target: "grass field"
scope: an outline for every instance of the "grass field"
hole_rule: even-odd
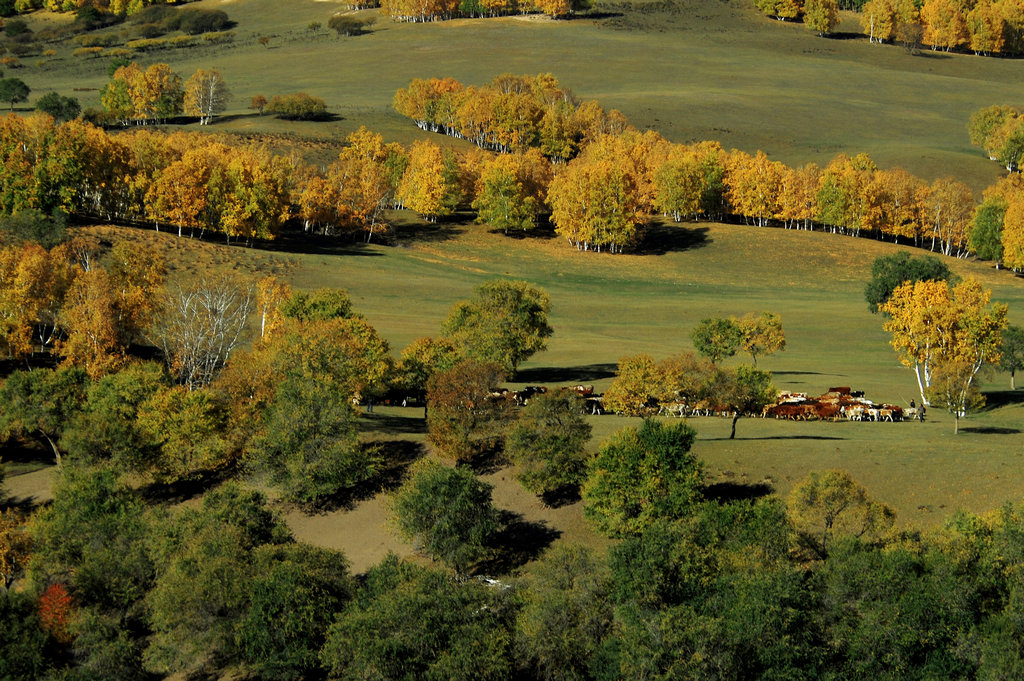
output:
[[[969,145],[965,125],[972,110],[995,103],[1024,103],[1021,61],[927,52],[913,57],[899,47],[871,45],[852,34],[860,29],[856,14],[846,14],[837,39],[820,39],[801,25],[772,21],[759,15],[748,0],[644,2],[596,2],[596,16],[561,23],[527,16],[400,25],[380,16],[371,34],[342,40],[324,28],[314,34],[307,27],[313,20],[322,23],[345,6],[337,0],[203,0],[195,5],[226,10],[237,23],[235,45],[157,51],[139,55],[142,63],[166,61],[185,78],[199,67],[220,69],[235,95],[230,110],[210,130],[296,134],[336,141],[362,123],[398,141],[408,141],[421,133],[391,110],[392,94],[415,77],[452,76],[468,84],[485,82],[501,72],[531,73],[550,72],[578,95],[623,111],[639,127],[656,129],[673,141],[712,139],[752,153],[761,148],[774,158],[796,166],[811,161],[823,164],[839,152],[868,152],[881,166],[900,165],[928,179],[952,173],[979,191],[993,182],[1000,170]],[[86,106],[99,106],[98,91],[107,81],[105,58],[72,58],[69,46],[39,65],[30,57],[19,74],[39,96],[51,89],[78,96]],[[252,115],[246,108],[253,94],[275,95],[299,90],[324,98],[338,121],[301,124]],[[255,41],[262,34],[272,38],[266,48]]]
[[[612,378],[618,358],[645,351],[659,358],[690,348],[689,331],[703,317],[769,309],[781,314],[787,334],[787,350],[763,360],[779,387],[818,395],[834,385],[849,385],[875,400],[905,404],[917,395],[912,373],[898,364],[877,316],[868,313],[862,291],[873,258],[896,250],[891,244],[827,234],[717,224],[655,225],[643,255],[580,254],[558,239],[538,236],[516,240],[471,224],[426,225],[399,214],[395,245],[326,246],[315,253],[297,252],[287,240],[267,252],[120,228],[103,228],[106,237],[151,238],[162,244],[175,277],[231,268],[241,273],[277,273],[301,287],[330,286],[348,288],[357,307],[390,342],[395,353],[417,336],[435,334],[452,303],[471,294],[472,287],[492,277],[522,278],[544,287],[551,294],[553,335],[548,349],[524,365],[518,382],[547,385],[593,383],[602,391]],[[893,506],[904,526],[929,527],[942,523],[956,508],[984,511],[1024,496],[1024,390],[1010,393],[1006,375],[996,374],[986,384],[991,405],[963,422],[962,434],[953,436],[951,418],[933,410],[925,423],[804,423],[741,419],[736,440],[728,440],[728,419],[691,418],[699,437],[694,449],[708,465],[709,482],[763,489],[784,495],[811,470],[846,468],[877,498]],[[288,517],[299,536],[345,549],[357,567],[368,567],[390,550],[410,551],[388,533],[384,497],[376,496],[349,508],[312,516],[293,509]],[[499,506],[565,541],[604,544],[583,522],[579,503],[552,509],[520,489],[508,467],[488,471]],[[365,419],[366,436],[427,450],[420,409],[383,408]],[[977,277],[1011,308],[1011,323],[1024,324],[1024,280],[980,263],[946,259],[956,273]],[[615,416],[592,417],[594,450],[614,431],[638,421]],[[16,476],[7,485],[17,490]]]
[[[485,82],[501,72],[551,72],[579,95],[622,110],[638,127],[657,129],[673,141],[711,139],[751,152],[760,149],[787,163],[826,162],[837,152],[867,152],[883,166],[900,165],[928,179],[952,173],[979,191],[997,178],[1000,170],[969,145],[964,124],[973,109],[997,102],[1024,102],[1023,62],[940,54],[912,57],[899,48],[871,46],[848,35],[857,29],[853,15],[844,16],[843,39],[818,39],[803,27],[763,19],[743,0],[598,3],[599,17],[560,22],[517,17],[411,25],[380,18],[370,35],[344,39],[306,28],[344,7],[336,0],[202,0],[198,5],[223,9],[237,22],[235,46],[147,53],[142,62],[166,61],[185,77],[198,67],[221,69],[235,95],[231,111],[208,129],[254,135],[271,134],[282,149],[295,142],[317,160],[330,159],[344,135],[362,124],[404,143],[423,134],[389,107],[393,93],[414,77],[453,76],[467,83]],[[620,356],[644,351],[658,358],[690,348],[689,332],[701,318],[769,309],[782,315],[789,347],[762,362],[782,388],[818,394],[835,385],[850,385],[875,400],[906,404],[917,393],[912,373],[899,365],[877,318],[868,312],[861,293],[874,257],[895,251],[891,244],[824,234],[717,224],[655,225],[639,254],[611,256],[577,252],[548,233],[513,239],[463,221],[427,226],[411,214],[398,213],[393,245],[343,245],[282,240],[267,250],[253,250],[117,228],[102,228],[111,237],[155,240],[164,246],[173,278],[222,270],[283,276],[299,287],[335,286],[349,289],[357,306],[398,351],[416,337],[435,334],[451,305],[494,276],[529,280],[551,293],[554,334],[548,349],[525,365],[518,380],[530,384],[609,383]],[[934,527],[958,507],[980,512],[1024,497],[1024,391],[1009,393],[1007,377],[996,374],[987,382],[990,406],[967,421],[961,435],[953,437],[951,419],[935,412],[924,424],[793,423],[744,418],[731,442],[725,419],[693,418],[699,437],[694,450],[707,462],[710,481],[772,490],[784,495],[811,470],[846,468],[877,498],[893,506],[902,525]],[[410,551],[388,534],[381,495],[320,516],[289,510],[289,521],[299,537],[344,549],[360,571],[391,550]],[[498,467],[484,476],[496,486],[494,499],[541,539],[603,544],[583,523],[578,503],[551,509],[518,487],[509,468]],[[50,89],[79,96],[85,106],[98,105],[98,90],[106,81],[106,59],[76,60],[63,47],[57,56],[18,71],[37,97]],[[246,112],[249,97],[301,90],[325,98],[337,119],[318,123],[290,123]],[[424,451],[425,439],[417,410],[386,408],[364,419],[367,438],[385,438],[411,451]],[[1024,280],[982,264],[949,259],[955,272],[977,277],[1010,307],[1011,323],[1024,324]],[[27,465],[6,481],[13,496],[46,489],[48,472]],[[594,448],[630,419],[594,416]],[[261,34],[272,37],[267,49],[255,41]]]

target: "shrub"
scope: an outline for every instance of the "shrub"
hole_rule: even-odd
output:
[[[10,38],[25,34],[30,34],[31,32],[26,23],[19,19],[13,19],[4,23],[3,27],[5,35]]]
[[[104,51],[104,47],[100,47],[84,47],[76,49],[71,54],[76,57],[89,56],[94,56]]]
[[[0,60],[0,65],[10,68],[20,68],[22,65],[19,59],[15,57],[5,57]]]
[[[357,36],[369,32],[369,28],[374,22],[373,18],[367,19],[361,19],[346,15],[337,15],[330,18],[328,23],[328,27],[336,31],[339,36]]]
[[[326,103],[321,99],[301,92],[295,94],[274,96],[267,105],[265,110],[269,113],[275,114],[282,118],[289,119],[309,120],[322,117],[326,112]]]
[[[231,43],[234,39],[234,33],[230,31],[224,31],[220,32],[214,32],[203,34],[202,38],[205,41],[214,44]]]
[[[12,54],[19,57],[31,56],[40,54],[41,50],[40,46],[35,43],[15,43],[10,45],[9,49]]]
[[[138,51],[146,51],[166,46],[169,41],[165,38],[159,38],[155,39],[142,39],[130,41],[126,44],[127,48]]]
[[[187,47],[196,43],[196,38],[189,35],[179,36],[169,39],[169,45],[173,47]]]
[[[121,40],[117,34],[111,33],[97,35],[93,34],[76,36],[74,42],[84,47],[92,47],[96,46],[107,47],[119,44]]]
[[[160,24],[152,23],[145,24],[142,24],[137,27],[136,32],[141,38],[148,39],[156,38],[164,35],[168,32],[167,28]]]
[[[229,27],[231,23],[226,13],[220,10],[206,10],[189,8],[191,9],[180,10],[180,30],[191,35],[195,35],[215,31],[221,31]]]
[[[36,103],[36,109],[44,112],[54,117],[55,120],[62,121],[70,120],[79,116],[81,109],[80,104],[76,98],[66,97],[62,96],[55,92],[50,92],[39,99]]]
[[[137,25],[146,24],[163,24],[166,22],[176,20],[178,15],[178,11],[175,7],[166,5],[152,5],[133,14],[130,19],[130,23]]]
[[[56,56],[57,53],[56,50],[50,49],[48,49],[43,51],[42,56],[47,57],[51,57]]]
[[[133,54],[132,50],[121,48],[110,48],[103,51],[103,56],[115,58],[113,60],[119,64],[114,69],[114,70],[130,63],[130,58]]]

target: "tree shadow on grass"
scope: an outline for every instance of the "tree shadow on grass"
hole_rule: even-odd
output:
[[[749,484],[745,483],[725,482],[719,482],[707,486],[704,490],[704,497],[710,501],[715,501],[719,503],[727,503],[739,501],[754,500],[770,495],[774,492],[774,488],[769,484],[762,482]]]
[[[566,367],[535,367],[518,371],[515,377],[517,382],[540,385],[551,383],[567,384],[572,383],[581,383],[614,377],[616,373],[617,365],[608,363]]]
[[[34,496],[25,497],[9,496],[0,499],[0,511],[13,510],[27,514],[32,512],[41,505]]]
[[[521,514],[505,510],[499,513],[503,529],[492,537],[488,543],[492,550],[492,556],[476,565],[473,573],[487,575],[506,574],[539,557],[561,534],[559,530],[549,527],[546,523],[526,521]]]
[[[378,413],[361,413],[360,418],[360,424],[362,432],[389,434],[425,434],[427,430],[422,408],[407,408],[409,416]]]
[[[557,235],[553,227],[546,224],[542,224],[532,229],[526,230],[514,230],[506,232],[500,229],[490,229],[490,233],[502,235],[509,239],[518,241],[531,240],[535,240],[544,241],[554,239]]]
[[[508,464],[504,449],[501,445],[496,445],[488,449],[477,454],[468,464],[475,474],[480,475],[487,475],[495,473],[500,469]]]
[[[345,237],[316,235],[293,230],[282,233],[277,239],[258,243],[260,248],[265,251],[294,254],[330,255],[335,256],[378,256],[382,254],[367,249],[368,244],[360,240],[352,240]]]
[[[708,236],[710,228],[701,226],[695,227],[672,226],[657,224],[653,224],[644,229],[636,251],[645,255],[663,255],[673,252],[682,252],[704,247],[713,241]]]
[[[772,376],[821,376],[823,375],[844,377],[844,375],[836,374],[828,374],[820,372],[800,371],[773,371]]]
[[[1003,407],[1024,404],[1024,390],[1004,390],[1000,391],[983,392],[987,404],[980,410],[985,412],[995,410]]]
[[[1006,427],[983,426],[979,427],[962,427],[958,430],[963,433],[986,434],[998,434],[1002,435],[1013,434],[1019,434],[1023,431],[1019,429]]]
[[[783,435],[779,436],[741,437],[731,438],[727,437],[713,438],[699,438],[705,441],[727,441],[731,439],[735,441],[757,441],[780,440],[810,440],[833,441],[842,441],[846,439],[842,437],[807,435]]]
[[[540,496],[545,505],[551,508],[559,508],[564,506],[571,505],[581,500],[580,486],[576,485],[565,485],[555,490],[544,493]]]

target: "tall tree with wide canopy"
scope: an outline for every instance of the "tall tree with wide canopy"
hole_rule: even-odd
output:
[[[513,375],[520,364],[537,352],[546,348],[546,339],[554,333],[548,322],[550,299],[545,291],[524,281],[494,280],[477,286],[473,299],[457,303],[452,309],[442,327],[442,333],[456,343],[468,357],[498,364]]]

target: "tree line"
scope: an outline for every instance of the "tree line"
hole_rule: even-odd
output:
[[[289,219],[299,221],[307,232],[372,236],[387,231],[386,210],[407,207],[432,221],[459,211],[475,210],[478,221],[504,231],[532,229],[549,219],[557,233],[578,249],[617,252],[634,247],[652,216],[660,213],[678,222],[690,219],[739,219],[762,226],[775,225],[900,241],[961,258],[973,253],[1019,270],[1024,264],[1024,220],[1018,219],[1019,179],[1012,175],[985,191],[985,203],[976,207],[971,189],[951,176],[928,183],[899,168],[880,170],[867,155],[838,155],[823,168],[811,163],[795,169],[758,154],[724,150],[719,143],[671,144],[654,131],[635,131],[618,112],[605,112],[593,102],[578,103],[550,77],[501,76],[485,89],[483,99],[451,79],[416,81],[396,95],[396,105],[426,128],[474,138],[510,153],[458,152],[424,139],[404,148],[362,128],[349,136],[336,162],[327,168],[310,168],[257,147],[233,145],[230,139],[134,130],[113,135],[77,119],[59,125],[46,117],[22,118],[11,114],[0,122],[0,157],[5,191],[0,195],[0,212],[59,209],[98,218],[153,222],[156,227],[175,226],[179,234],[208,231],[246,240],[274,238]],[[148,84],[174,82],[159,63],[146,70],[130,65],[119,68],[105,95],[126,92],[135,116],[163,117],[164,90]],[[196,107],[206,101],[206,117],[216,111],[214,93],[224,84],[218,73],[201,70],[194,76]],[[461,115],[484,101],[475,134]],[[1010,123],[1000,123],[981,139],[992,140]]]
[[[859,11],[861,28],[871,43],[900,43],[911,49],[917,49],[923,44],[934,50],[951,51],[970,51],[977,55],[994,56],[1018,55],[1024,50],[1024,21],[1017,0],[843,0],[754,0],[754,5],[765,14],[781,20],[802,20],[811,29],[822,35],[831,33],[838,24],[838,9],[851,9]]]

